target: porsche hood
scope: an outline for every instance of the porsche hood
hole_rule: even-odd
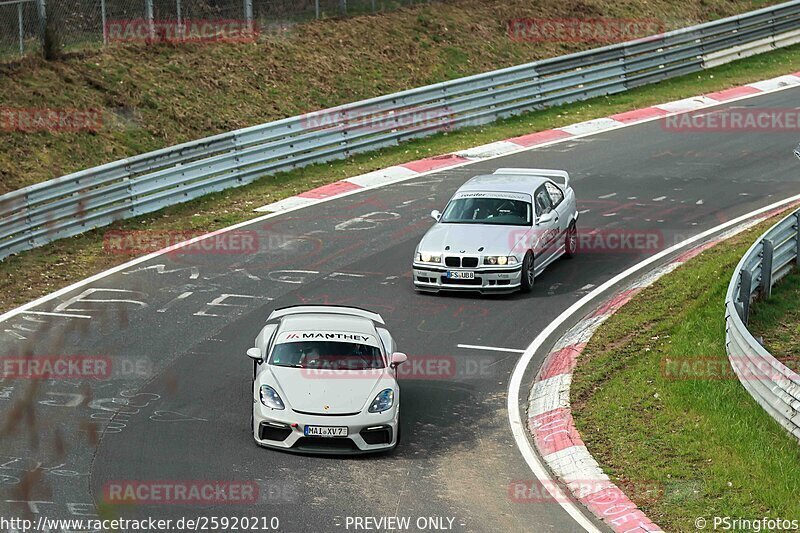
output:
[[[382,389],[389,388],[394,389],[394,381],[385,369],[355,370],[342,371],[271,366],[268,373],[274,384],[268,379],[261,382],[273,386],[277,385],[278,392],[287,403],[287,408],[304,413],[323,415],[340,415],[361,413]]]

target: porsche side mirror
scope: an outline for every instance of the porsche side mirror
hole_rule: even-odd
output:
[[[391,364],[392,368],[395,368],[401,364],[407,361],[408,357],[405,353],[396,352],[391,355]]]
[[[433,210],[430,214],[432,218],[434,218],[437,222],[439,221],[441,217],[441,213],[437,210]]]
[[[262,356],[261,351],[259,348],[253,347],[254,348],[249,348],[246,353],[248,357],[258,362],[262,362]]]

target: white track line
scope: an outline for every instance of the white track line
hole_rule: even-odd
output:
[[[506,352],[513,353],[523,353],[526,351],[524,350],[507,348],[486,346],[476,345],[458,344],[457,347],[460,348],[480,350],[489,351]]]
[[[527,437],[519,403],[519,392],[522,385],[522,379],[534,355],[542,346],[547,338],[551,335],[565,322],[585,305],[602,293],[629,277],[670,255],[710,236],[774,209],[800,200],[800,195],[796,195],[741,216],[703,232],[662,251],[616,275],[573,304],[546,327],[527,348],[514,369],[509,384],[507,407],[512,434],[522,455],[535,475],[572,518],[588,532],[597,533],[601,531],[583,513],[581,508],[568,497],[564,497],[564,493],[552,480],[550,475],[537,455]]]

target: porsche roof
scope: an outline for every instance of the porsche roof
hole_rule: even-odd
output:
[[[362,333],[374,335],[376,332],[374,324],[371,320],[361,317],[336,314],[330,314],[322,313],[318,314],[308,313],[303,314],[284,316],[281,322],[281,330],[286,331],[344,331],[354,333]]]

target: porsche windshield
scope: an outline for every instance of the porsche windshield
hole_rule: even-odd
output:
[[[451,223],[505,225],[530,226],[532,221],[531,203],[521,200],[503,198],[482,197],[478,198],[461,198],[450,201],[441,217],[440,222]]]
[[[356,343],[329,341],[306,341],[304,342],[293,342],[276,344],[272,352],[269,363],[276,366],[316,369],[347,370],[363,370],[384,368],[384,362],[379,348],[371,345]]]

